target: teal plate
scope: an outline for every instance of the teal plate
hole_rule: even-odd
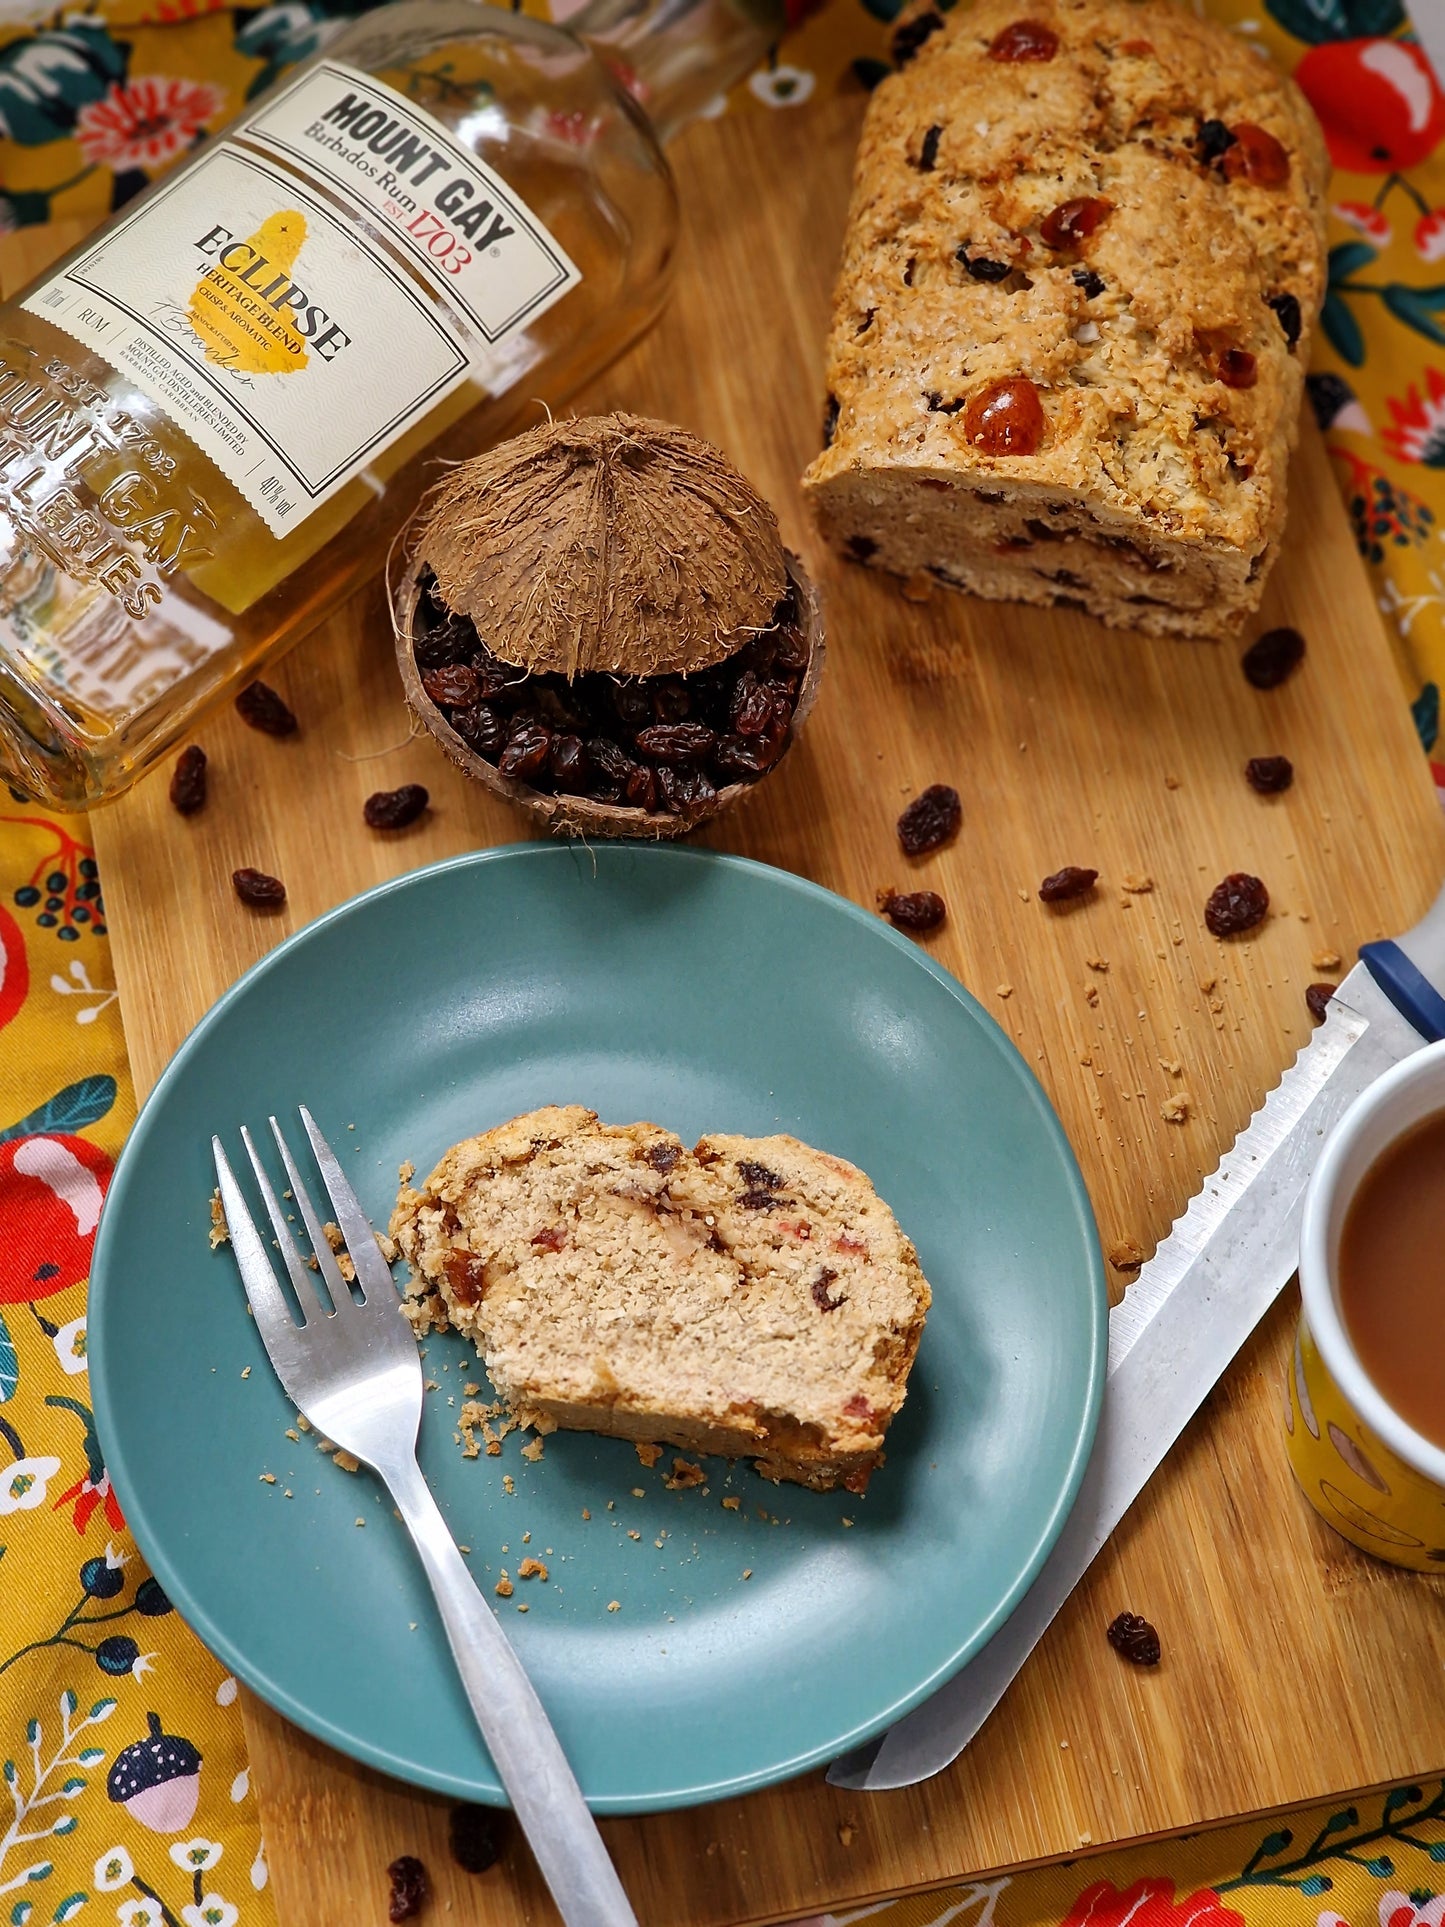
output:
[[[1067,1517],[1093,1438],[1106,1360],[1106,1298],[1097,1235],[1076,1163],[1043,1093],[1010,1042],[952,977],[874,917],[793,875],[728,856],[672,848],[532,846],[483,852],[409,875],[357,898],[292,936],[239,981],[186,1040],[140,1115],[115,1174],[96,1243],[88,1314],[96,1414],[109,1472],[141,1549],[182,1615],[223,1662],[289,1719],[348,1754],[405,1781],[488,1803],[504,1798],[469,1714],[411,1545],[373,1478],[338,1470],[302,1435],[258,1340],[229,1250],[209,1251],[210,1139],[307,1103],[344,1158],[372,1220],[386,1223],[403,1159],[424,1172],[452,1141],[541,1104],[583,1102],[612,1122],[649,1118],[691,1140],[703,1131],[789,1132],[860,1164],[915,1241],[935,1295],[906,1402],[867,1497],[815,1494],[709,1460],[707,1487],[670,1493],[625,1442],[555,1434],[531,1463],[513,1434],[500,1457],[463,1458],[455,1436],[463,1384],[484,1374],[458,1338],[428,1340],[420,1462],[484,1592],[531,1553],[551,1570],[496,1603],[597,1812],[643,1812],[734,1795],[802,1772],[873,1736],[926,1697],[986,1641],[1023,1594]]]

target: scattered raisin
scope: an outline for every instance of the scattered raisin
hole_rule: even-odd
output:
[[[1094,299],[1105,291],[1106,283],[1096,272],[1087,268],[1076,268],[1073,272],[1072,279],[1081,289],[1087,299]]]
[[[878,892],[878,908],[897,928],[915,934],[931,932],[942,925],[946,917],[946,904],[937,893],[927,890],[910,893],[900,893],[890,888]]]
[[[199,745],[192,744],[186,747],[177,758],[169,789],[169,799],[173,807],[184,816],[194,814],[204,806],[207,798],[207,755]]]
[[[901,67],[913,60],[920,49],[932,35],[944,25],[942,15],[930,10],[899,27],[892,37],[891,52],[896,66]]]
[[[936,784],[928,787],[905,808],[897,822],[897,834],[904,853],[910,856],[922,856],[943,847],[957,834],[962,820],[961,800],[956,789],[948,785]]]
[[[760,1162],[753,1160],[738,1160],[736,1166],[740,1175],[751,1190],[779,1190],[783,1183],[783,1178]]]
[[[1045,245],[1055,250],[1072,249],[1094,234],[1113,211],[1113,203],[1105,197],[1085,196],[1070,199],[1056,207],[1044,218],[1040,226],[1040,235]]]
[[[1214,371],[1218,379],[1226,385],[1236,389],[1252,388],[1257,382],[1257,359],[1251,352],[1238,347],[1227,347],[1220,352],[1216,358]]]
[[[1312,983],[1308,986],[1305,994],[1307,1006],[1312,1017],[1318,1022],[1323,1022],[1327,1014],[1328,1003],[1339,986],[1335,984],[1321,981]]]
[[[1236,137],[1225,123],[1218,119],[1207,119],[1200,124],[1197,140],[1202,157],[1206,164],[1213,163],[1235,144]]]
[[[1263,690],[1275,688],[1285,681],[1301,663],[1306,653],[1305,641],[1297,630],[1282,626],[1264,633],[1242,654],[1241,665],[1246,679],[1253,687]]]
[[[1285,756],[1267,756],[1248,759],[1245,771],[1246,777],[1252,788],[1263,795],[1283,792],[1292,785],[1294,772],[1292,762]]]
[[[298,727],[297,718],[279,694],[264,682],[257,680],[244,687],[235,698],[235,707],[242,720],[255,729],[276,737],[283,737],[295,733]]]
[[[1302,328],[1302,313],[1299,299],[1292,293],[1284,292],[1267,297],[1267,304],[1275,313],[1289,348],[1293,349],[1299,341]]]
[[[847,1294],[839,1293],[835,1298],[829,1295],[829,1286],[838,1278],[836,1271],[828,1267],[823,1267],[818,1277],[811,1286],[811,1297],[821,1312],[830,1312],[839,1308],[846,1302]]]
[[[1025,377],[1017,376],[994,381],[981,389],[971,398],[964,416],[964,430],[967,440],[988,455],[1032,455],[1042,443],[1048,425],[1035,383]]]
[[[677,1164],[680,1154],[678,1146],[663,1141],[651,1145],[644,1154],[647,1161],[660,1175],[667,1176]]]
[[[1110,1645],[1123,1657],[1140,1666],[1153,1666],[1159,1663],[1161,1656],[1161,1646],[1157,1630],[1143,1616],[1126,1611],[1118,1615],[1107,1628],[1107,1635]]]
[[[420,1913],[428,1892],[427,1879],[423,1863],[413,1855],[403,1855],[389,1865],[387,1872],[391,1885],[387,1919],[394,1924],[414,1919]]]
[[[243,867],[232,872],[233,887],[240,900],[253,907],[269,909],[278,907],[286,901],[286,888],[279,879],[251,867]]]
[[[376,792],[367,798],[364,805],[364,819],[369,828],[381,830],[393,830],[403,828],[414,822],[429,805],[429,793],[423,785],[408,784],[391,791]]]
[[[716,746],[716,732],[704,724],[681,722],[671,724],[659,723],[639,731],[635,739],[636,749],[650,761],[674,766],[700,760],[710,755]]]
[[[822,430],[822,444],[825,449],[832,446],[840,413],[840,405],[836,396],[828,395],[825,406]]]
[[[453,1859],[465,1871],[472,1874],[484,1873],[497,1863],[503,1853],[509,1820],[505,1813],[472,1804],[463,1804],[452,1807],[449,1818],[449,1845]]]
[[[439,668],[421,677],[423,689],[432,702],[442,707],[467,707],[477,702],[480,695],[479,679],[475,670],[467,663],[458,663]]]
[[[957,250],[956,257],[972,278],[985,283],[997,283],[1006,279],[1013,271],[1012,263],[981,256],[969,258],[965,244]]]
[[[1223,156],[1221,164],[1226,177],[1232,181],[1245,181],[1267,187],[1278,187],[1287,183],[1290,176],[1289,152],[1274,136],[1255,124],[1238,122],[1232,129],[1234,140]]]
[[[504,773],[526,780],[540,772],[547,763],[552,743],[552,732],[546,724],[534,718],[523,717],[514,720],[498,765]]]
[[[927,129],[923,140],[918,164],[921,171],[933,171],[936,163],[939,146],[943,129],[941,125],[933,124]]]
[[[1205,906],[1204,917],[1207,928],[1212,935],[1222,938],[1244,933],[1258,925],[1265,918],[1269,905],[1268,891],[1260,879],[1248,873],[1230,873],[1212,892]]]
[[[1038,887],[1038,894],[1041,901],[1048,903],[1068,900],[1079,897],[1093,889],[1099,873],[1094,869],[1066,865],[1062,870],[1045,877]]]
[[[454,1296],[463,1306],[473,1306],[481,1302],[487,1287],[485,1261],[470,1252],[451,1247],[443,1257],[443,1269]]]
[[[1033,20],[1023,19],[1011,23],[998,33],[989,46],[988,55],[993,60],[1007,63],[1024,62],[1043,62],[1052,60],[1058,51],[1059,37],[1049,26]]]

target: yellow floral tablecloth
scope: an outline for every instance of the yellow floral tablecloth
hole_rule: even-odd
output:
[[[123,1927],[270,1927],[274,1917],[233,1682],[187,1630],[130,1541],[91,1419],[86,1380],[85,1295],[96,1218],[134,1107],[106,945],[104,899],[84,820],[55,817],[0,792],[0,1770],[0,1927],[113,1917]],[[1310,390],[1396,650],[1424,752],[1435,750],[1445,660],[1445,97],[1396,0],[1209,0],[1210,9],[1295,72],[1325,126],[1332,156],[1330,288]],[[102,0],[54,10],[0,0],[0,230],[117,207],[295,61],[315,51],[364,0]],[[1007,1878],[982,1880],[816,1920],[908,1927],[1445,1927],[1445,1780]],[[889,26],[903,0],[832,0],[730,98],[729,112],[798,112],[833,89],[866,89],[886,71]],[[379,1867],[376,1920],[387,1903]]]

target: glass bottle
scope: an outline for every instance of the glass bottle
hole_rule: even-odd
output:
[[[643,334],[663,305],[676,235],[676,193],[658,142],[755,63],[782,27],[782,0],[594,0],[565,30],[476,0],[400,0],[361,17],[186,162],[0,309],[0,774],[30,797],[84,809],[121,793],[184,736],[198,711],[232,693],[379,565],[440,462],[474,452],[573,392]]]

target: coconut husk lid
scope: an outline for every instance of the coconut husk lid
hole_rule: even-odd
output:
[[[788,581],[779,527],[771,508],[715,447],[674,425],[625,414],[556,422],[524,433],[450,470],[424,503],[414,554],[431,568],[447,606],[470,617],[483,641],[501,660],[535,673],[600,671],[642,676],[689,672],[722,660],[771,623]]]

